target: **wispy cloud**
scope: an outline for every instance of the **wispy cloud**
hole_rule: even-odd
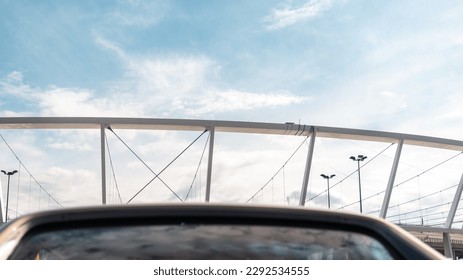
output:
[[[208,114],[218,112],[225,112],[238,111],[253,110],[261,108],[284,106],[303,102],[307,98],[299,97],[294,95],[277,93],[272,94],[268,94],[245,92],[234,90],[220,92],[211,94],[207,97],[199,101],[196,107],[189,110],[190,114],[195,115]]]
[[[66,88],[51,86],[45,89],[39,88],[33,88],[22,80],[23,78],[20,72],[15,71],[11,73],[5,78],[0,80],[0,91],[5,95],[21,99],[22,103],[14,108],[10,108],[0,113],[4,116],[29,116],[36,115],[45,116],[137,116],[143,104],[136,104],[122,95],[115,94],[110,97],[96,97],[93,91],[88,89],[74,88]]]
[[[124,26],[135,27],[149,27],[159,22],[164,16],[167,9],[167,1],[154,1],[132,0],[122,0],[124,1],[119,1],[115,8],[109,13],[107,14],[107,18],[111,23]]]
[[[201,117],[224,113],[249,111],[257,109],[282,107],[302,103],[309,98],[295,95],[289,92],[276,92],[260,93],[231,89],[222,89],[212,81],[217,74],[218,65],[206,57],[137,58],[131,57],[118,48],[113,48],[120,56],[126,65],[127,71],[126,82],[107,90],[113,91],[102,95],[97,95],[94,90],[82,88],[67,88],[52,86],[45,88],[34,88],[24,82],[21,72],[13,72],[5,78],[0,80],[0,88],[4,94],[23,100],[22,106],[17,108],[9,108],[0,113],[4,116],[34,115],[49,116],[96,116],[125,117],[158,116],[162,113],[163,118],[175,115]]]
[[[271,14],[265,17],[263,21],[267,23],[266,28],[269,30],[274,30],[284,28],[302,21],[309,20],[318,16],[328,9],[332,6],[333,2],[332,0],[310,0],[305,4],[301,7],[293,7],[288,3],[284,4],[283,8],[274,8]]]
[[[29,86],[24,84],[23,81],[23,76],[21,72],[17,71],[14,71],[10,73],[5,77],[1,79],[0,80],[0,87],[3,92],[9,94],[9,95],[18,97],[23,98],[27,98],[34,90]]]
[[[132,58],[127,66],[129,68],[131,77],[138,85],[138,92],[149,92],[168,97],[186,96],[193,93],[198,94],[208,86],[209,77],[214,75],[215,67],[215,63],[206,57],[196,56],[173,56],[162,58],[151,57],[139,58]]]
[[[259,93],[233,89],[222,89],[220,83],[220,72],[221,66],[215,60],[203,55],[166,55],[162,56],[148,55],[131,55],[115,44],[101,37],[97,37],[96,41],[98,45],[116,54],[121,60],[127,73],[126,79],[131,88],[126,91],[136,91],[135,96],[145,104],[146,112],[154,113],[157,108],[168,114],[195,116],[207,115],[227,112],[242,111],[290,105],[300,103],[307,99],[293,94],[289,92],[281,93],[270,92],[266,93]]]
[[[116,44],[100,36],[96,36],[95,41],[100,47],[109,51],[116,55],[120,60],[126,70],[126,79],[132,88],[135,86],[138,94],[148,94],[143,98],[156,96],[166,98],[170,98],[187,95],[191,93],[200,94],[204,89],[217,74],[218,68],[217,63],[205,56],[170,55],[159,57],[152,55],[133,55],[129,54]]]
[[[40,107],[40,114],[47,116],[135,116],[139,115],[140,111],[143,112],[143,105],[134,102],[127,98],[116,95],[109,97],[96,97],[92,91],[84,89],[60,88],[56,88],[41,92],[37,97]]]

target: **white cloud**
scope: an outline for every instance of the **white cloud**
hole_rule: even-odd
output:
[[[384,91],[377,94],[380,96],[376,97],[372,96],[372,99],[376,99],[379,106],[378,110],[380,110],[386,103],[387,107],[393,107],[395,110],[399,110],[404,109],[408,107],[407,99],[406,96],[400,94],[395,92],[389,91]]]
[[[33,88],[23,82],[22,72],[13,72],[0,81],[0,87],[5,93],[24,100],[24,104],[28,104],[32,111],[25,111],[21,108],[6,110],[2,112],[2,116],[28,116],[32,115],[49,116],[82,116],[139,117],[162,114],[195,116],[215,114],[224,112],[245,111],[263,108],[271,108],[301,103],[308,98],[296,96],[290,93],[257,93],[235,90],[219,90],[212,81],[217,74],[218,65],[206,57],[195,57],[141,58],[135,58],[131,57],[118,47],[111,43],[104,40],[98,40],[98,43],[115,52],[124,62],[128,70],[126,88],[115,86],[115,93],[109,93],[97,96],[92,90],[79,88],[66,88],[51,86],[45,89],[39,88]]]
[[[207,77],[213,74],[215,66],[214,62],[205,57],[180,57],[160,58],[151,58],[131,59],[129,66],[131,74],[137,83],[139,92],[146,92],[156,93],[160,96],[167,97],[178,96],[182,96],[201,93],[207,85]]]
[[[26,133],[22,135],[15,135],[15,137],[11,136],[4,136],[13,150],[17,154],[24,158],[23,156],[26,156],[30,158],[42,158],[46,156],[46,153],[39,147],[35,146],[35,138],[31,135]],[[9,153],[9,150],[2,150],[6,153]]]
[[[166,12],[167,8],[167,1],[159,1],[127,0],[122,1],[118,1],[116,8],[112,10],[108,15],[107,13],[107,18],[110,23],[124,26],[143,27],[149,27],[154,25],[158,23],[164,16]]]
[[[98,98],[94,96],[93,92],[83,89],[61,88],[55,88],[37,93],[36,98],[40,107],[41,115],[48,116],[138,116],[140,108],[143,112],[142,104],[134,104],[134,103],[124,99],[120,100],[117,95],[111,98]]]
[[[182,96],[190,94],[200,94],[208,84],[217,74],[219,67],[214,61],[204,56],[184,56],[176,55],[157,57],[152,55],[138,56],[128,54],[116,44],[100,36],[96,36],[95,41],[99,46],[116,54],[126,68],[127,74],[126,78],[129,82],[130,86],[136,86],[137,94],[142,94],[146,97],[151,98],[155,95],[161,99],[168,99],[177,96]]]
[[[67,207],[76,205],[93,204],[99,204],[101,197],[101,190],[99,187],[95,187],[95,182],[97,182],[98,172],[94,172],[87,170],[78,168],[76,169],[52,166],[47,168],[40,177],[40,182],[51,182],[44,184],[48,186],[47,190],[64,206]],[[65,191],[63,191],[63,186],[65,186]]]
[[[289,94],[267,94],[246,92],[242,92],[234,90],[220,92],[211,94],[205,98],[200,100],[194,108],[187,110],[190,114],[195,115],[206,114],[218,112],[222,112],[241,111],[289,105],[303,102],[305,98]]]
[[[311,0],[302,6],[303,7],[294,8],[287,4],[282,8],[273,9],[271,14],[264,18],[264,22],[267,22],[267,30],[274,30],[284,28],[302,21],[308,20],[317,17],[332,6],[332,0]]]
[[[18,107],[19,103],[15,107],[1,112],[2,116],[68,116],[139,116],[144,110],[144,104],[133,101],[129,97],[122,94],[114,94],[109,97],[96,97],[93,91],[88,89],[74,88],[63,88],[52,86],[46,89],[38,88],[34,88],[24,83],[22,73],[14,71],[0,81],[0,88],[4,93],[16,98],[22,99],[24,107],[29,107],[32,111],[24,111],[23,107]]]
[[[127,61],[130,59],[128,57],[122,49],[114,43],[108,40],[101,36],[97,35],[95,37],[95,43],[102,48],[109,50],[115,53],[116,53],[120,59]]]
[[[18,117],[33,116],[33,114],[34,113],[30,112],[22,111],[24,112],[18,111],[4,110],[6,111],[0,111],[0,116],[5,117]]]
[[[388,97],[393,98],[397,96],[397,94],[393,92],[388,91],[384,91],[379,94],[386,97]]]
[[[87,143],[81,143],[63,142],[56,142],[49,144],[50,147],[56,149],[68,150],[75,151],[91,151],[92,149],[92,147]]]
[[[18,82],[22,82],[23,78],[23,76],[21,72],[18,71],[14,71],[7,75],[7,76],[5,80],[8,82],[13,83]]]
[[[4,78],[0,80],[0,88],[2,92],[8,94],[12,96],[28,99],[30,96],[34,91],[35,90],[28,85],[23,84],[23,76],[21,72],[17,71],[13,71],[5,77]]]
[[[192,115],[196,117],[205,114],[251,110],[255,109],[290,105],[300,103],[307,99],[288,93],[283,94],[275,93],[254,93],[232,89],[223,91],[216,83],[220,78],[220,64],[206,56],[190,56],[170,55],[159,57],[151,55],[139,56],[134,56],[127,53],[117,45],[99,36],[96,39],[97,44],[104,48],[113,52],[119,57],[127,70],[127,80],[131,88],[126,91],[135,90],[137,99],[145,104],[146,109],[145,113],[159,115],[160,111],[168,115]]]

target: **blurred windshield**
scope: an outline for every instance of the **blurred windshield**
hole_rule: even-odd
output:
[[[26,239],[13,255],[11,259],[165,259],[309,259],[313,260],[322,259],[392,259],[391,253],[379,242],[366,235],[346,231],[284,227],[243,225],[168,225],[150,226],[118,227],[98,227],[92,228],[59,230],[48,232],[41,232]]]

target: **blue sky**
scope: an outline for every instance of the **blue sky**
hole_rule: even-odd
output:
[[[399,132],[457,139],[462,139],[463,98],[463,1],[375,1],[357,0],[153,1],[131,0],[109,1],[22,1],[0,0],[0,116],[103,116],[237,120],[282,123],[287,122]],[[70,136],[64,140],[53,142],[53,137],[46,138],[47,148],[84,151],[92,149],[84,135],[77,137],[82,143],[70,145]],[[60,161],[50,158],[51,173],[68,176],[67,183],[75,181],[75,175]],[[16,148],[26,156],[44,157],[44,150],[28,150],[17,143]],[[21,137],[26,143],[37,144],[39,137],[31,138]],[[173,140],[168,137],[159,136],[166,144]],[[89,182],[99,175],[88,173]],[[51,175],[43,180],[53,181]],[[289,151],[278,162],[284,161]],[[293,142],[291,149],[299,144]]]
[[[398,131],[461,137],[461,132],[431,131],[430,126],[437,129],[443,124],[458,124],[463,117],[455,104],[462,100],[461,87],[463,46],[462,17],[463,4],[459,1],[422,2],[418,1],[351,1],[347,0],[263,1],[3,1],[1,5],[0,86],[3,101],[0,105],[0,114],[4,116],[19,115],[48,116],[74,115],[162,117],[175,118],[203,118],[282,122],[290,121],[303,123]],[[68,110],[74,104],[81,104],[80,110]]]

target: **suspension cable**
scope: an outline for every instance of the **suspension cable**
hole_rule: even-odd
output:
[[[149,185],[156,179],[159,179],[177,198],[182,202],[184,202],[180,196],[162,180],[159,176],[169,167],[185,152],[203,135],[207,132],[207,129],[205,130],[194,140],[182,151],[170,162],[158,173],[155,173],[133,150],[109,127],[108,128],[109,130],[113,132],[113,133],[131,152],[148,168],[155,176],[147,183],[134,195],[130,198],[126,204],[128,204],[145,189]]]
[[[151,169],[146,162],[141,159],[134,151],[132,148],[130,148],[126,142],[122,140],[122,138],[113,131],[111,127],[108,127],[108,131],[109,129],[129,150],[149,171],[155,175],[155,177],[130,199],[129,200],[126,204],[130,203],[133,198],[134,198],[145,188],[155,179],[158,178],[162,184],[166,187],[178,198],[182,201],[180,197],[164,182],[159,176],[161,174],[158,174]]]
[[[415,178],[420,176],[428,172],[453,159],[462,154],[463,152],[461,152],[457,154],[435,165],[420,173],[419,174],[409,178],[400,183],[396,184],[395,187],[399,187],[399,186],[408,182]]]
[[[245,203],[247,203],[255,197],[259,192],[263,191],[264,188],[267,187],[270,182],[275,178],[278,173],[282,171],[286,165],[293,157],[303,145],[307,140],[310,135],[308,135],[296,149],[284,163],[274,174],[266,183],[249,198]]]
[[[161,174],[158,174],[152,170],[150,166],[138,156],[132,148],[130,148],[126,142],[122,140],[122,138],[113,131],[111,127],[108,127],[108,131],[109,129],[126,147],[148,170],[152,173],[170,190],[175,194],[175,192],[158,176]]]
[[[64,207],[52,196],[51,195],[38,181],[32,174],[19,158],[18,156],[11,147],[3,136],[0,133],[0,137],[18,161],[21,165],[32,178],[38,185],[40,189],[41,190],[42,190],[49,195],[50,195],[53,200],[61,207]]]
[[[408,182],[415,178],[419,177],[424,174],[441,165],[455,158],[463,153],[463,152],[461,152],[457,154],[433,166],[422,172],[417,175],[413,176],[394,186],[394,188],[398,188],[399,186]],[[391,209],[406,204],[416,201],[418,201],[423,198],[429,197],[450,189],[455,187],[459,185],[457,184],[451,186],[435,192],[422,196],[419,197],[405,202],[390,206],[389,209]],[[367,200],[372,197],[380,194],[385,192],[386,191],[382,191],[370,196],[365,198],[364,200]],[[348,205],[344,205],[343,207],[337,209],[339,209],[352,205],[358,202],[355,202]],[[378,211],[374,211],[372,212],[376,212]]]
[[[107,147],[108,155],[110,161],[111,169],[117,192],[119,200],[119,201],[122,205],[122,201],[116,178],[116,176],[113,163],[111,154],[107,137],[106,133],[105,135],[106,147]]]
[[[374,160],[380,155],[390,148],[390,147],[394,145],[396,143],[391,143],[391,144],[377,154],[372,158],[362,165],[361,168],[367,165]],[[347,175],[342,179],[332,186],[330,186],[330,190],[342,183],[345,180],[357,172],[357,170],[354,170],[354,171]],[[312,200],[326,192],[328,191],[326,190],[323,191],[307,199],[306,198],[306,202]],[[351,204],[354,204],[358,202],[355,202]]]
[[[389,209],[391,209],[400,205],[402,205],[414,202],[419,201],[424,198],[430,197],[437,194],[442,193],[442,191],[446,191],[452,189],[452,188],[456,188],[458,185],[459,184],[455,184],[451,186],[435,192],[419,197],[402,203],[390,206]]]
[[[29,188],[28,203],[28,213],[30,210],[30,205],[31,195],[32,179],[30,174],[29,177]]]
[[[19,199],[20,189],[21,173],[21,165],[22,164],[18,163],[18,176],[17,185],[16,202],[16,211],[18,214],[19,204]],[[16,217],[17,219],[17,216]]]
[[[184,200],[185,202],[188,199],[190,192],[193,186],[194,182],[196,178],[202,163],[203,157],[205,153],[206,148],[209,141],[210,134],[209,134],[205,142],[205,144],[200,158],[199,163],[197,167],[196,171],[191,184]]]
[[[435,212],[428,214],[415,216],[403,217],[401,218],[401,222],[406,221],[419,219],[423,218],[424,219],[425,217],[427,222],[433,221],[446,219],[446,217],[441,217],[446,213],[443,211],[439,212]],[[409,212],[407,212],[403,214],[402,215],[406,216],[411,214],[418,213],[419,211],[418,209],[417,211]],[[432,216],[440,215],[440,217],[432,217]]]
[[[421,211],[419,208],[418,210],[408,211],[410,212],[401,213],[393,215],[386,217],[389,219],[397,217],[400,218],[402,216],[413,213],[417,213]],[[437,208],[443,206],[451,204],[451,202],[446,202],[436,205],[425,208],[424,210],[428,210]],[[444,213],[443,211],[442,213]]]

